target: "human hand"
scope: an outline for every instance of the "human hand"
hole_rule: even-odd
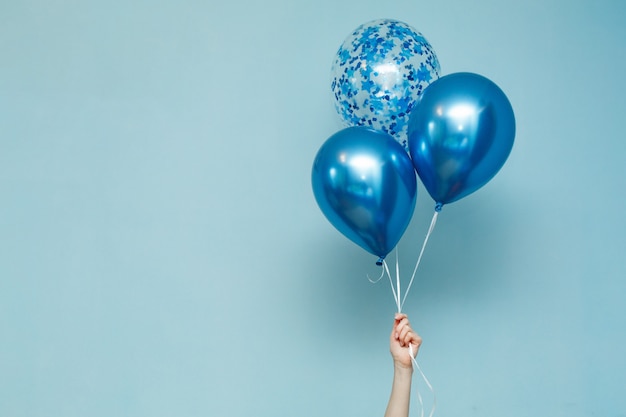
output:
[[[395,365],[404,368],[412,368],[412,360],[410,355],[409,346],[412,346],[413,355],[416,356],[422,341],[421,337],[411,328],[407,315],[403,313],[396,313],[390,339],[390,351]]]

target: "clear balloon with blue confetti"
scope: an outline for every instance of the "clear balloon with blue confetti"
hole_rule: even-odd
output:
[[[361,25],[348,36],[338,50],[332,65],[331,73],[332,77],[331,86],[335,101],[335,107],[346,126],[364,126],[389,134],[407,149],[407,127],[410,112],[426,87],[440,77],[440,64],[432,47],[422,34],[404,22],[390,19],[379,19]]]

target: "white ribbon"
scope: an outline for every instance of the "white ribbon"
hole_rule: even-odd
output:
[[[427,242],[435,227],[439,211],[435,211],[431,220],[430,226],[426,235],[417,261],[411,278],[403,299],[399,307],[402,307],[414,280],[418,267],[420,264]]]
[[[388,276],[392,292],[398,313],[401,313],[405,301],[414,280],[424,252],[427,242],[435,227],[439,211],[435,210],[429,228],[423,243],[412,275],[403,297],[401,299],[401,291],[400,278],[398,250],[396,246],[396,257],[395,266],[396,272],[395,287],[386,261],[382,260],[383,271],[377,281],[368,280],[374,283],[379,281],[385,274]],[[417,369],[425,383],[433,395],[433,404],[428,417],[433,417],[436,406],[436,396],[433,388],[430,382],[425,375],[415,358],[412,345],[409,343],[409,352],[412,362],[414,368]],[[424,403],[420,392],[416,388],[418,401],[420,405],[420,416],[424,417]]]
[[[433,388],[431,384],[423,372],[421,368],[415,358],[412,346],[412,344],[409,344],[409,351],[413,365],[413,367],[417,369],[425,383],[431,392],[433,396],[433,402],[430,413],[429,412],[429,417],[433,417],[436,407],[436,396]],[[418,401],[420,405],[420,416],[424,417],[424,405],[422,397],[418,389],[416,389],[417,393]]]

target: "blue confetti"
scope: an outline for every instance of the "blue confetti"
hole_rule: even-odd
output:
[[[332,65],[332,74],[331,87],[335,100],[335,108],[346,125],[353,126],[366,126],[390,134],[406,148],[407,144],[407,126],[410,111],[425,88],[432,82],[439,78],[441,71],[439,62],[431,46],[423,35],[404,22],[388,19],[379,19],[361,25],[347,37],[338,50]]]

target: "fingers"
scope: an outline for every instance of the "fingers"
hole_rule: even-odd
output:
[[[393,339],[399,343],[401,347],[407,347],[411,344],[414,345],[416,351],[421,346],[422,340],[420,336],[412,329],[407,315],[403,313],[397,313],[395,316],[394,326],[392,334]]]
[[[394,317],[396,321],[398,321],[404,318],[407,318],[408,320],[408,315],[405,313],[395,313],[395,315]]]

